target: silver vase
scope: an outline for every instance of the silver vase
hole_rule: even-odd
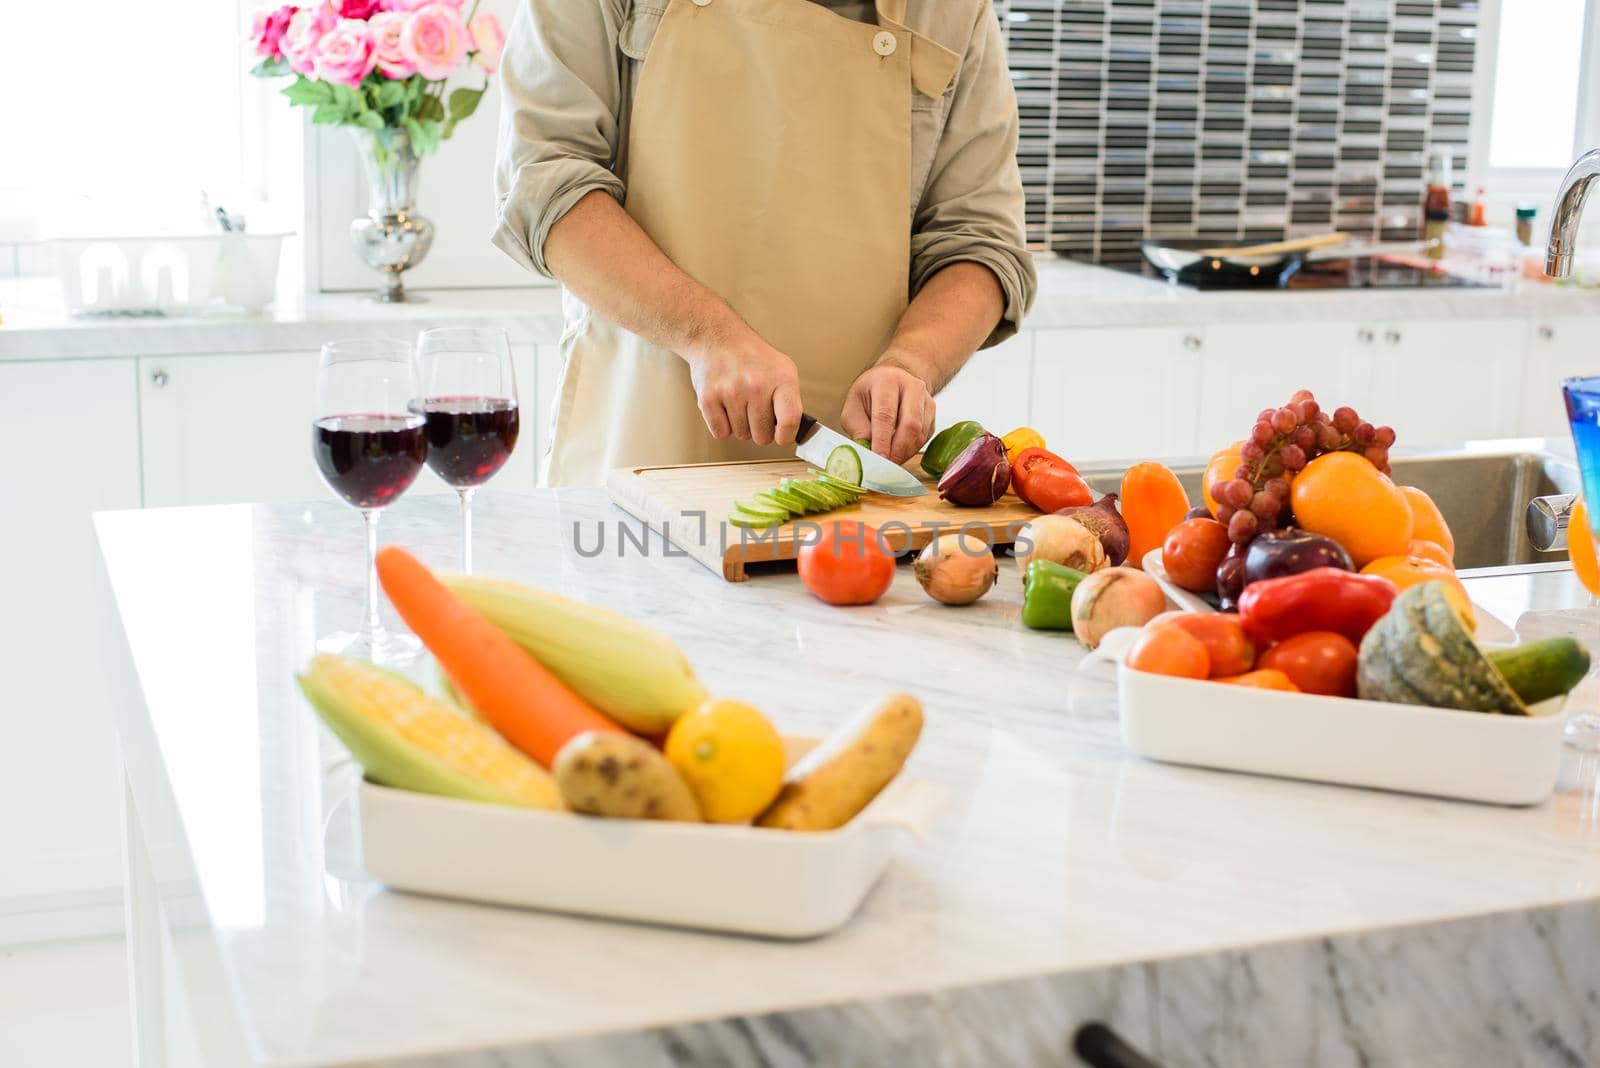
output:
[[[368,216],[351,221],[350,235],[359,255],[368,266],[385,273],[386,285],[373,298],[385,302],[416,301],[403,289],[402,272],[420,263],[430,249],[435,229],[432,222],[414,212],[419,158],[414,152],[407,132],[402,128],[385,127],[378,130],[353,130],[370,191]]]

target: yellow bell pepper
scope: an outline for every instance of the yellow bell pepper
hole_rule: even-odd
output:
[[[1002,442],[1006,451],[1008,462],[1015,463],[1018,456],[1023,450],[1033,447],[1045,448],[1045,441],[1039,432],[1030,427],[1019,427],[1004,435]]]

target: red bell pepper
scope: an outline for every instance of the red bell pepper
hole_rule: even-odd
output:
[[[1091,504],[1094,498],[1089,486],[1071,463],[1044,448],[1035,446],[1021,450],[1011,468],[1012,488],[1023,501],[1042,512],[1053,513],[1065,508]]]
[[[1334,631],[1358,645],[1368,629],[1387,612],[1399,591],[1393,582],[1379,576],[1358,574],[1332,567],[1323,567],[1292,575],[1257,581],[1246,587],[1239,599],[1239,616],[1247,635],[1261,647],[1309,631]]]

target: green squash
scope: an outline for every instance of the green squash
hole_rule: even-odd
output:
[[[1475,642],[1450,604],[1441,582],[1428,582],[1401,592],[1388,612],[1363,637],[1358,664],[1358,692],[1362,699],[1526,716],[1526,706]]]

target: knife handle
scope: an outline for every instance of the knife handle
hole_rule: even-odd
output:
[[[817,424],[817,420],[806,413],[802,412],[797,428],[795,439],[797,443],[803,442],[809,436],[813,429]]]

